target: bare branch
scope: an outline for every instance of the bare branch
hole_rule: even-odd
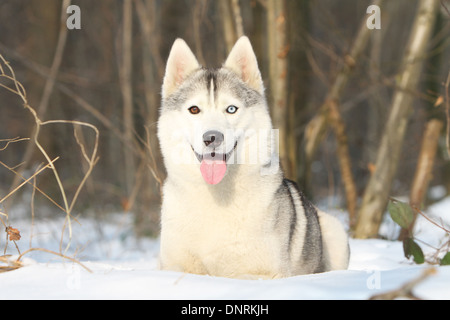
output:
[[[374,295],[368,299],[371,300],[391,300],[404,297],[415,300],[420,299],[412,293],[413,289],[422,282],[432,275],[435,275],[437,272],[435,268],[429,268],[424,270],[422,274],[418,277],[405,284],[398,289],[393,290],[385,293]]]

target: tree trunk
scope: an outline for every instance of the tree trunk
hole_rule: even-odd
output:
[[[287,147],[289,151],[289,159],[293,159],[292,172],[291,176],[299,185],[299,186],[305,194],[309,194],[309,188],[306,177],[304,155],[304,151],[300,143],[303,139],[304,132],[304,128],[311,113],[311,107],[307,102],[311,92],[309,84],[311,79],[311,68],[306,54],[309,46],[307,39],[310,32],[311,13],[312,13],[310,0],[303,0],[299,1],[286,1],[286,9],[288,24],[288,41],[290,48],[288,62],[289,66],[288,71],[288,99],[288,115],[288,128]]]
[[[222,22],[223,34],[225,42],[226,47],[225,58],[232,49],[238,38],[244,35],[243,28],[243,24],[239,2],[238,0],[220,0],[219,3],[219,11]]]
[[[413,97],[410,93],[416,90],[428,43],[439,7],[439,0],[420,0],[414,23],[406,49],[402,67],[398,75],[398,85],[391,104],[391,110],[377,154],[375,169],[367,185],[359,214],[354,236],[358,238],[367,238],[376,237],[387,204],[392,182],[396,171],[409,118],[412,108]]]
[[[125,0],[123,3],[123,25],[122,48],[122,59],[120,67],[120,74],[123,103],[124,136],[126,143],[133,143],[134,139],[133,108],[132,85],[132,0]],[[135,163],[134,154],[130,152],[128,148],[124,146],[123,150],[125,162],[125,183],[128,197],[133,189],[135,169]]]
[[[330,108],[329,115],[336,138],[337,142],[337,152],[342,180],[345,189],[347,208],[349,215],[349,223],[351,228],[353,227],[356,221],[356,213],[357,195],[356,186],[351,169],[352,168],[349,149],[347,144],[348,139],[345,130],[345,125],[338,110],[338,106],[334,103],[330,103]]]
[[[223,33],[226,46],[226,51],[225,55],[229,53],[233,47],[237,39],[237,34],[235,26],[234,19],[232,12],[231,3],[229,0],[223,0],[219,2],[219,9],[221,21],[222,21]]]
[[[289,159],[289,154],[287,140],[288,135],[290,134],[287,130],[288,126],[287,81],[287,74],[289,46],[287,42],[287,27],[285,9],[285,0],[267,0],[267,7],[268,42],[269,62],[269,74],[270,104],[272,111],[272,116],[274,128],[279,130],[279,141],[280,163],[287,177],[292,177],[292,167],[295,163],[295,159]]]
[[[432,172],[439,139],[443,126],[443,122],[438,119],[431,119],[426,126],[416,170],[412,185],[412,188],[410,194],[410,205],[421,209],[429,183],[432,177]],[[400,233],[399,240],[402,240],[412,232],[417,215],[415,215],[414,220],[409,229],[402,229]]]

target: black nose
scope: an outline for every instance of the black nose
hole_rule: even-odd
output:
[[[205,145],[214,148],[216,148],[220,146],[224,140],[224,136],[221,132],[214,130],[210,130],[203,134],[203,140]]]

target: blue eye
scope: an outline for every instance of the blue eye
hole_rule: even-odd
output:
[[[233,114],[237,112],[238,108],[236,106],[232,105],[231,105],[227,107],[226,112],[230,114]]]

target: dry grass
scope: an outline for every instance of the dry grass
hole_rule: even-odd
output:
[[[11,255],[2,255],[4,256],[0,256],[0,264],[4,264],[5,265],[0,265],[0,273],[5,272],[12,271],[17,269],[23,266],[23,264],[22,262],[17,260],[11,259]]]
[[[0,257],[0,262],[7,266],[0,266],[1,272],[14,270],[22,266],[20,261],[24,254],[34,251],[42,251],[53,254],[78,263],[75,259],[67,256],[66,253],[70,247],[72,236],[72,222],[77,220],[71,215],[80,193],[98,160],[98,153],[99,131],[94,125],[85,122],[68,120],[57,120],[41,121],[35,109],[28,102],[25,88],[17,79],[14,70],[6,59],[0,53],[0,87],[16,95],[21,101],[24,108],[30,112],[34,119],[35,125],[34,135],[30,138],[22,138],[4,139],[0,140],[3,144],[0,148],[0,152],[5,152],[10,144],[28,140],[33,143],[44,157],[45,161],[34,173],[31,177],[26,179],[18,172],[13,168],[0,161],[0,165],[6,168],[22,181],[19,185],[15,187],[5,196],[0,196],[0,205],[4,204],[5,201],[24,186],[28,184],[33,185],[33,194],[30,200],[31,204],[33,219],[34,217],[34,195],[36,191],[42,194],[64,213],[66,218],[61,236],[60,249],[60,253],[41,248],[30,248],[21,254],[15,241],[20,241],[20,230],[13,228],[9,225],[9,217],[7,213],[0,211],[0,221],[5,228],[6,236],[6,245],[4,251],[4,255]],[[39,135],[41,128],[49,125],[71,125],[74,129],[73,137],[80,150],[84,163],[85,172],[73,195],[69,196],[61,180],[59,173],[54,164],[58,157],[52,160],[39,140]],[[62,199],[62,204],[58,203],[49,196],[42,190],[36,187],[36,177],[45,170],[49,170],[52,172],[60,194]],[[80,137],[80,127],[84,127],[90,129],[94,135],[94,143],[90,151],[83,142],[85,140]],[[20,256],[15,260],[11,260],[10,255],[5,254],[8,245],[8,241],[13,241]],[[69,238],[66,247],[62,248],[63,241],[66,225],[69,232]]]

